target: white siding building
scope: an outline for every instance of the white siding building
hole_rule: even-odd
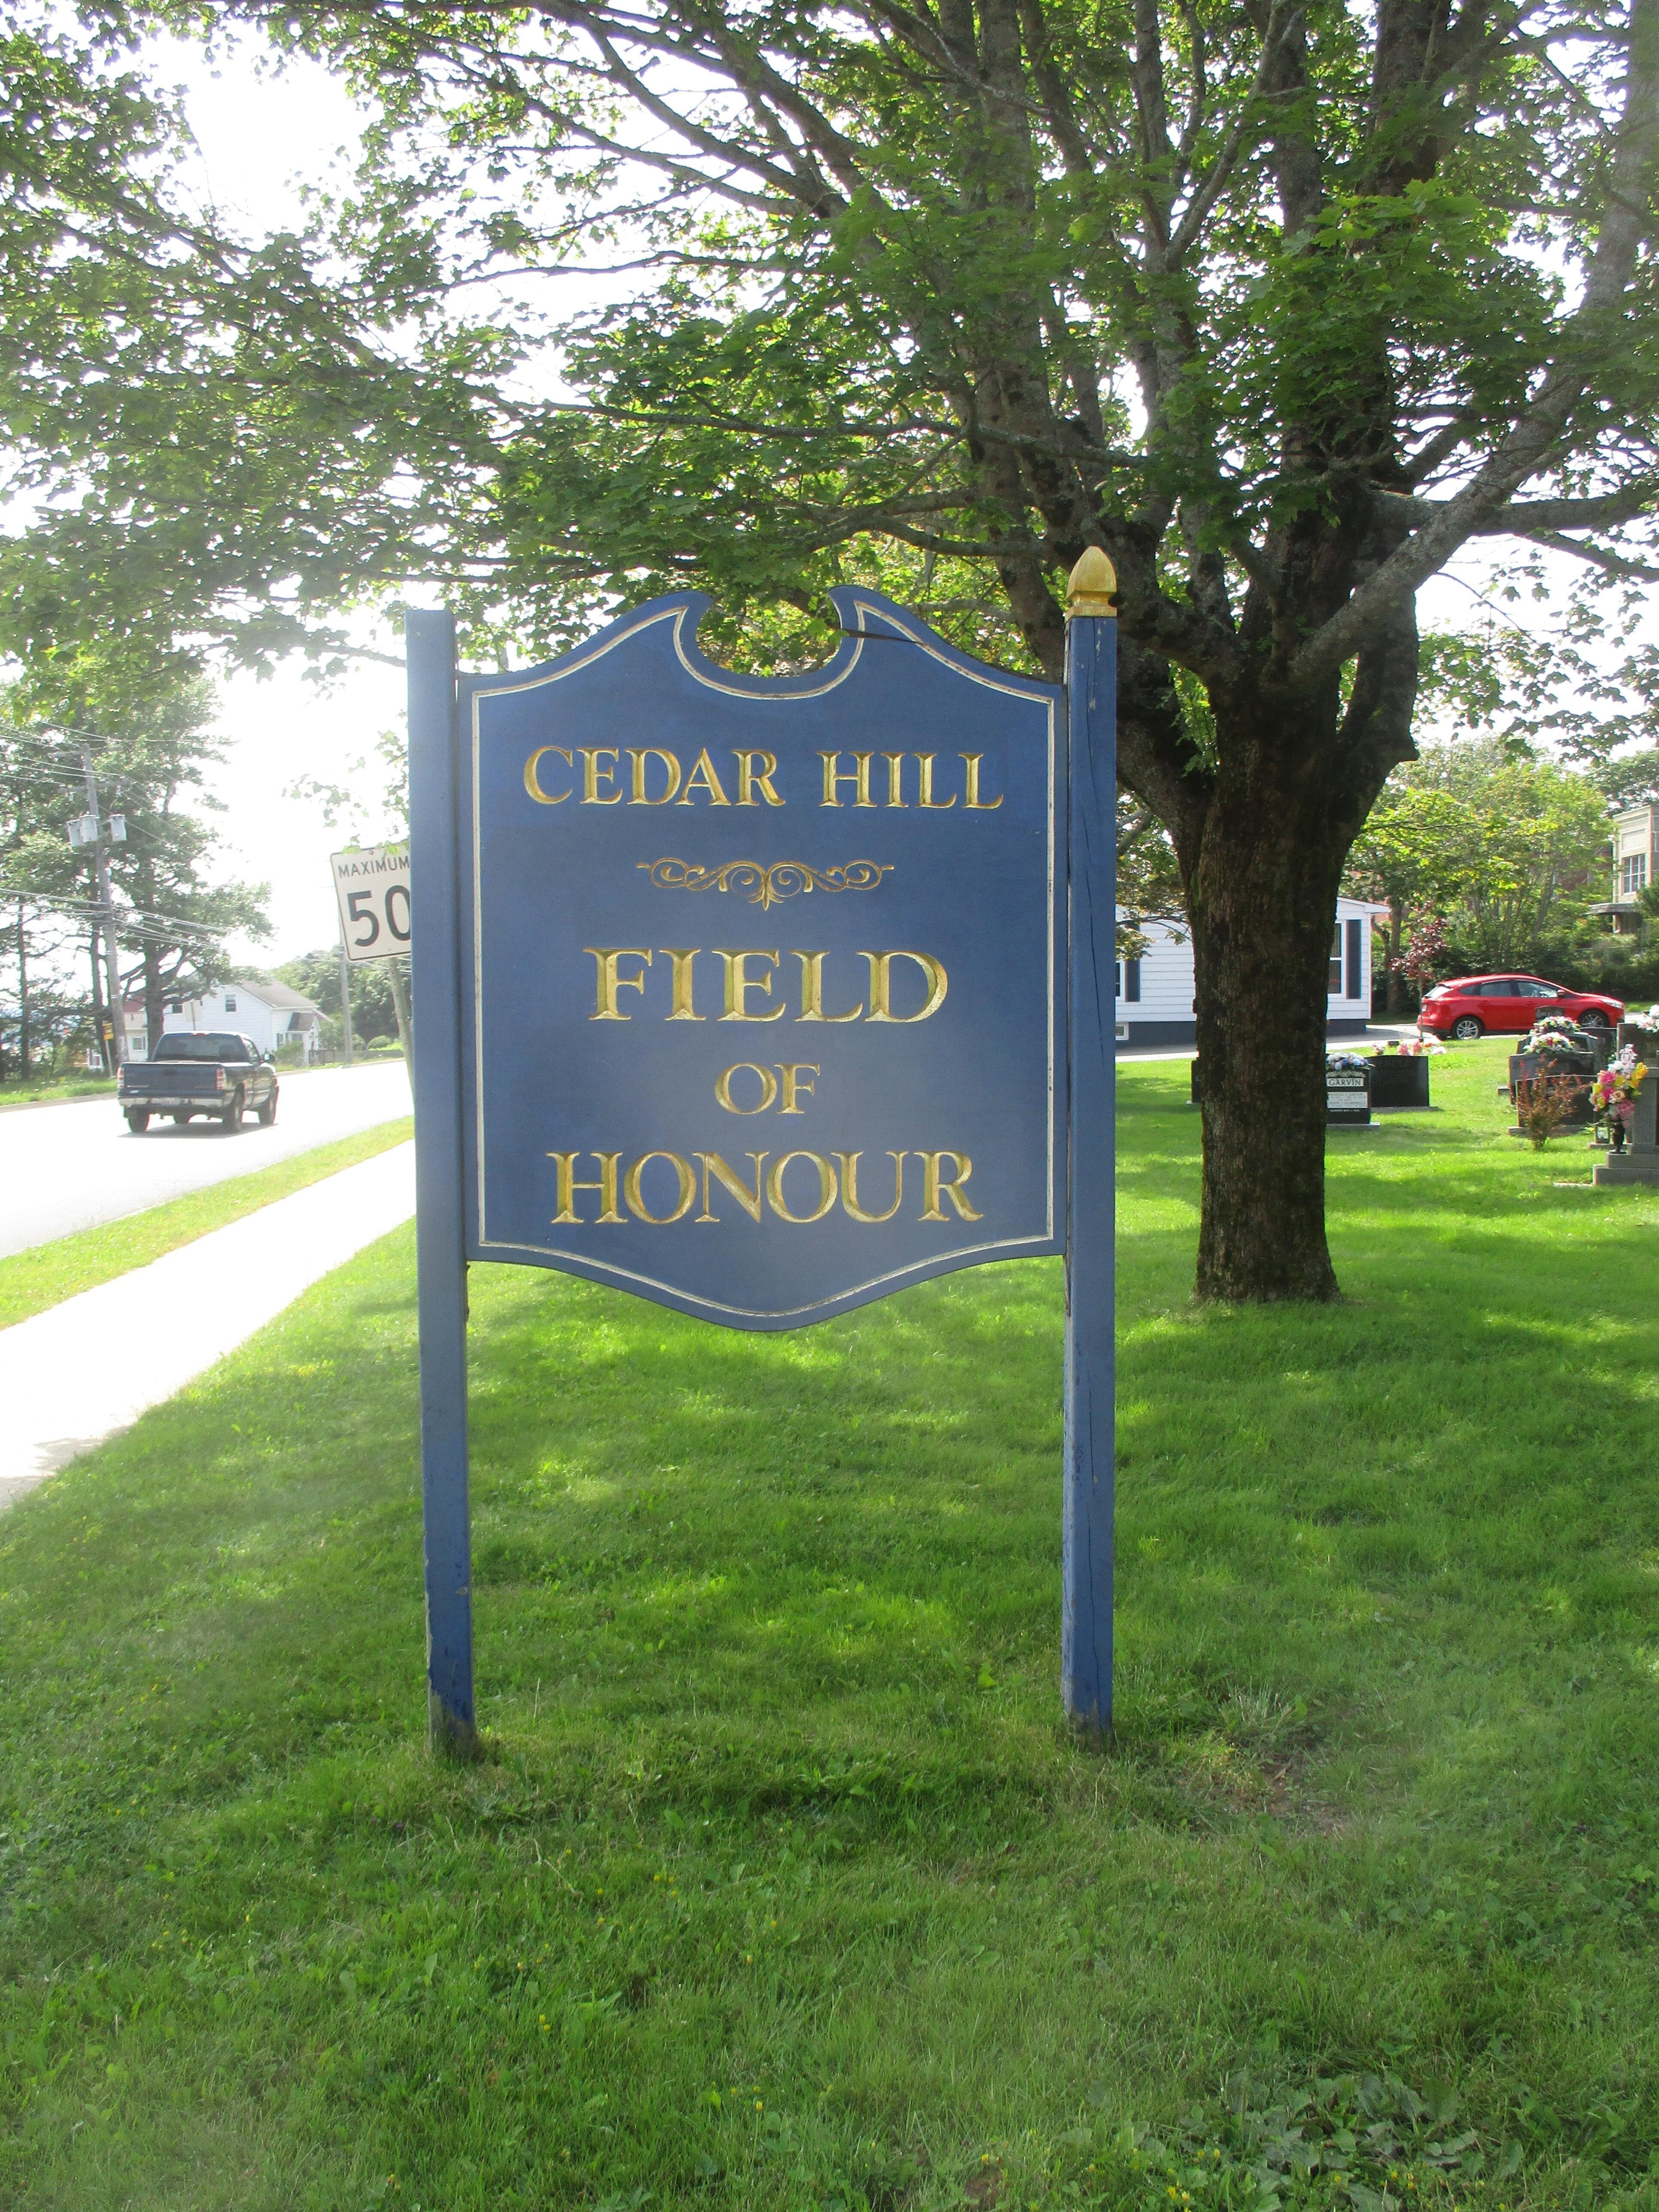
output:
[[[302,994],[281,983],[233,981],[196,998],[167,1000],[164,1018],[164,1031],[228,1031],[248,1036],[261,1051],[271,1052],[285,1043],[305,1043],[308,1057],[318,1043],[319,1009]]]
[[[1146,926],[1148,945],[1140,959],[1117,962],[1116,1038],[1120,1046],[1188,1045],[1195,1040],[1193,948],[1183,923],[1152,921]],[[1333,1036],[1356,1035],[1364,1031],[1370,1018],[1372,907],[1366,902],[1340,897],[1330,953],[1328,1033]]]
[[[1644,918],[1639,902],[1640,893],[1659,882],[1659,807],[1645,805],[1625,810],[1613,817],[1613,899],[1609,903],[1590,910],[1610,915],[1614,933],[1639,933]]]

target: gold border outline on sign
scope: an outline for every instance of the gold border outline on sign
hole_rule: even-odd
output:
[[[1054,1103],[1057,1083],[1055,1025],[1056,868],[1058,854],[1057,702],[957,656],[924,630],[920,634],[893,608],[854,601],[860,624],[866,611],[901,632],[908,642],[968,681],[1042,708],[1046,719],[1047,793],[1048,1127],[1045,1226],[1043,1231],[946,1251],[872,1278],[803,1307],[786,1310],[736,1307],[594,1257],[590,1251],[493,1239],[487,1233],[485,1206],[486,1170],[483,1077],[485,1013],[482,985],[481,703],[483,700],[557,684],[661,621],[672,622],[674,650],[684,668],[703,687],[762,706],[789,707],[800,698],[821,696],[848,679],[858,665],[868,632],[857,635],[846,666],[814,688],[774,694],[722,682],[704,673],[685,653],[683,639],[689,608],[682,605],[659,609],[623,628],[617,635],[542,675],[474,690],[471,695],[471,763],[472,853],[474,1123],[477,1150],[477,1199],[479,1249],[574,1261],[597,1277],[665,1292],[689,1306],[742,1320],[790,1320],[830,1309],[929,1272],[942,1260],[967,1262],[1000,1250],[1011,1255],[1036,1244],[1052,1244],[1054,1236]]]

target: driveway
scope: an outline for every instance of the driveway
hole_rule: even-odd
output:
[[[400,1058],[351,1068],[283,1073],[276,1121],[267,1130],[249,1115],[238,1133],[225,1133],[214,1122],[154,1123],[143,1137],[130,1133],[112,1097],[0,1113],[0,1257],[140,1212],[232,1176],[240,1176],[410,1112],[410,1097],[405,1066]]]

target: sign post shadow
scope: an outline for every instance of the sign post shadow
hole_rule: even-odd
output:
[[[1113,1158],[1115,793],[1114,575],[1095,549],[1073,573],[1066,687],[1017,677],[960,653],[913,614],[859,586],[835,592],[842,644],[826,667],[786,678],[744,678],[705,659],[696,644],[702,594],[647,602],[553,664],[502,675],[459,673],[450,616],[407,617],[421,1413],[430,1733],[434,1749],[476,1752],[468,1497],[465,1270],[479,1260],[555,1267],[738,1329],[805,1327],[935,1275],[994,1260],[1064,1253],[1066,1265],[1061,1676],[1067,1717],[1095,1735],[1111,1725]]]

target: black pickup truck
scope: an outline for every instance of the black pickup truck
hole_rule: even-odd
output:
[[[118,1073],[118,1099],[131,1132],[143,1134],[153,1115],[167,1115],[180,1126],[197,1115],[216,1119],[227,1131],[239,1128],[245,1111],[252,1108],[264,1127],[275,1122],[279,1088],[274,1069],[249,1039],[235,1033],[177,1032],[162,1035],[150,1060],[123,1064]]]

